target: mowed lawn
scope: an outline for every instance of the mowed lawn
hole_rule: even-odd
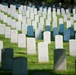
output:
[[[18,44],[16,43],[11,43],[11,40],[9,39],[5,39],[5,36],[4,35],[0,35],[0,40],[3,41],[3,47],[6,48],[13,48],[14,50],[14,58],[17,57],[21,57],[19,56],[27,58],[28,62],[27,61],[28,65],[27,64],[28,68],[28,75],[31,75],[33,72],[38,71],[45,71],[49,73],[51,74],[49,75],[75,75],[75,63],[76,57],[73,57],[69,55],[69,43],[67,42],[65,42],[63,43],[64,47],[65,51],[66,49],[66,64],[67,70],[65,71],[55,71],[53,70],[54,64],[54,52],[55,46],[55,42],[53,39],[51,42],[48,46],[49,56],[49,62],[47,63],[38,63],[38,52],[37,48],[38,50],[37,46],[38,48],[38,43],[44,41],[42,40],[36,40],[36,55],[27,55],[27,49],[25,48],[18,48]],[[1,70],[1,65],[0,67],[0,75],[12,75],[12,72],[10,71],[5,71]],[[63,16],[58,16],[58,18],[62,17]],[[54,39],[54,37],[51,38]]]
[[[35,54],[37,55],[27,55],[27,49],[25,48],[18,48],[18,47],[17,43],[12,43],[11,44],[10,39],[5,39],[4,35],[0,35],[0,40],[4,41],[3,42],[3,47],[6,48],[13,48],[14,50],[14,59],[15,57],[19,57],[19,56],[27,58],[28,62],[27,61],[28,65],[28,71],[29,75],[31,75],[33,72],[38,71],[42,71],[40,70],[48,72],[51,74],[52,72],[52,75],[65,75],[63,74],[70,75],[74,75],[75,73],[75,63],[76,57],[73,57],[69,55],[69,43],[68,42],[64,42],[64,48],[66,51],[66,62],[67,70],[65,71],[54,71],[53,68],[54,62],[53,64],[54,60],[54,56],[53,58],[54,54],[54,47],[55,49],[54,45],[55,47],[55,42],[54,41],[50,42],[52,43],[48,45],[49,57],[49,63],[38,63],[38,53]],[[12,72],[4,71],[3,72],[0,68],[0,75],[8,75],[6,74],[12,75]],[[44,40],[36,40],[36,50],[37,48],[38,42],[42,42]],[[36,51],[37,53],[37,50]]]

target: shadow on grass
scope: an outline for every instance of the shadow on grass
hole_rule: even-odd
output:
[[[48,69],[46,70],[42,69],[44,70],[28,70],[28,75],[64,75],[63,73],[64,72],[60,73],[62,72],[57,72],[57,73],[53,70]],[[0,66],[0,75],[13,75],[13,72],[11,71],[3,71]],[[74,73],[69,72],[65,74],[66,75],[73,75]]]

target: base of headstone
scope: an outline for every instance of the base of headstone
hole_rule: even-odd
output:
[[[64,70],[65,72],[66,68],[66,51],[63,49],[55,49],[54,52],[54,70]]]

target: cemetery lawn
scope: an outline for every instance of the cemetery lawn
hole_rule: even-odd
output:
[[[14,50],[14,59],[15,57],[19,57],[19,56],[27,58],[28,62],[28,75],[31,75],[33,72],[38,71],[45,71],[50,73],[50,75],[52,74],[53,75],[75,75],[75,63],[76,57],[69,56],[69,47],[68,49],[69,45],[68,42],[64,42],[64,48],[66,51],[66,62],[67,70],[65,71],[55,71],[53,70],[54,60],[53,61],[54,57],[53,58],[54,54],[52,53],[54,53],[54,49],[55,43],[54,41],[50,42],[52,43],[48,45],[49,53],[49,63],[38,63],[38,53],[35,54],[37,55],[27,55],[26,50],[26,48],[18,48],[18,45],[15,43],[11,43],[10,39],[5,39],[5,36],[4,35],[0,35],[0,40],[4,41],[3,42],[3,47],[6,48],[13,48]],[[0,65],[0,75],[12,75],[12,72],[6,71],[1,70],[1,62]],[[36,46],[38,43],[39,42],[43,41],[41,40],[36,40]],[[37,48],[36,49],[37,51]]]

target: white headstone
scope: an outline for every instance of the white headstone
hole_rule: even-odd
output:
[[[76,56],[76,40],[75,39],[71,39],[70,41],[69,39],[69,52],[71,56]]]
[[[16,20],[12,20],[11,25],[12,28],[16,28]]]
[[[17,30],[11,30],[11,43],[17,43],[18,41],[18,34]]]
[[[0,24],[0,34],[3,34],[1,35],[5,34],[5,24]]]
[[[57,9],[57,15],[60,15],[60,9]]]
[[[59,18],[59,25],[62,24],[63,24],[63,18]]]
[[[49,62],[48,51],[48,44],[45,42],[42,42],[38,43],[38,62],[41,63]]]
[[[19,22],[16,22],[16,30],[21,30],[21,22],[17,21]]]
[[[1,51],[3,48],[3,41],[0,41],[0,63],[1,61],[2,56],[1,58],[2,55]]]
[[[70,27],[71,27],[71,21],[69,19],[67,22],[67,27],[66,25],[67,29]]]
[[[22,23],[25,24],[26,24],[26,16],[23,16],[22,19]]]
[[[11,36],[11,28],[9,27],[5,27],[5,38],[10,38]]]
[[[56,35],[55,38],[55,49],[63,49],[63,36],[61,35]]]
[[[27,54],[34,55],[32,54],[36,54],[36,43],[35,38],[27,38]]]
[[[26,48],[26,38],[25,34],[18,34],[18,47],[21,48]]]
[[[44,42],[45,42],[49,44],[51,43],[51,33],[49,31],[45,31],[44,34],[44,38],[43,36]]]
[[[27,24],[22,24],[22,34],[27,34]]]
[[[31,19],[29,18],[27,18],[26,22],[28,26],[31,25]]]
[[[22,21],[22,14],[18,14],[18,21]]]

